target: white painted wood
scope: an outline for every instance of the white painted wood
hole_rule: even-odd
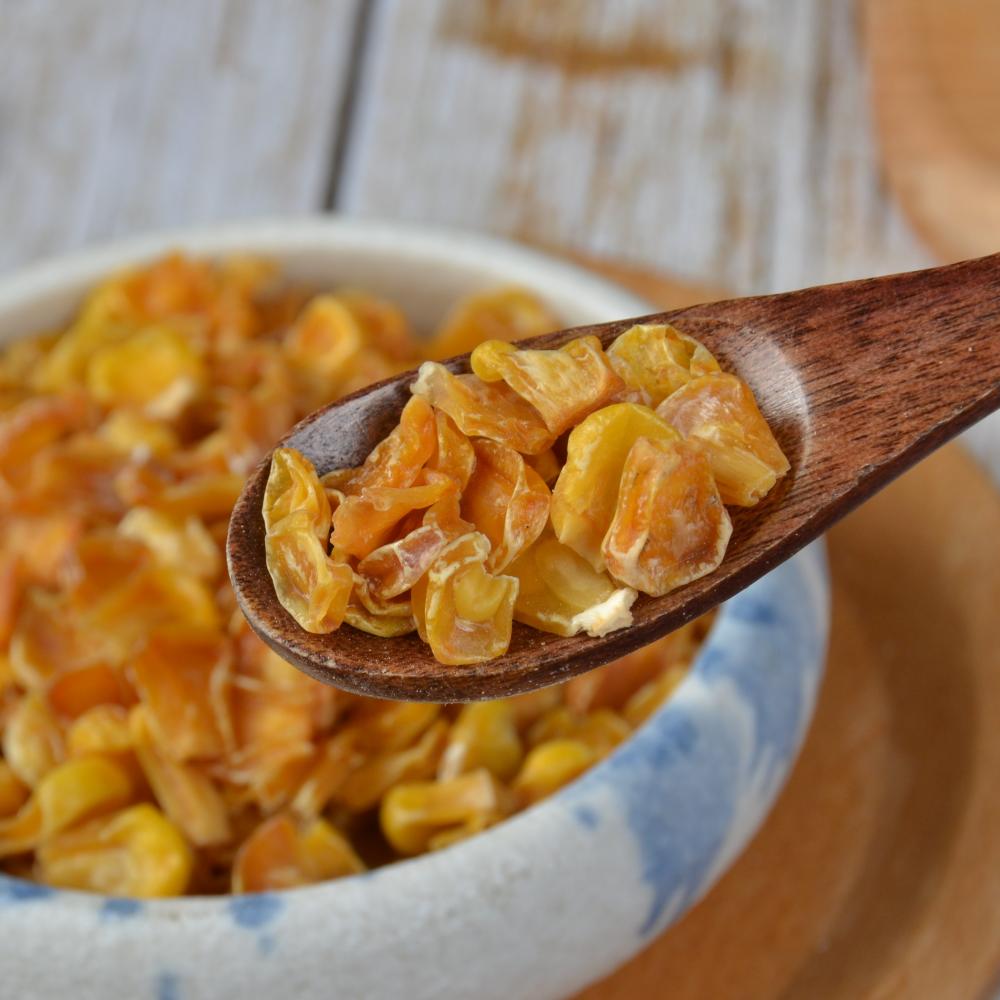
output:
[[[228,218],[307,212],[321,207],[358,0],[23,0],[0,0],[0,269],[89,242],[136,231]]]
[[[883,190],[866,100],[866,82],[852,4],[835,0],[735,0],[706,4],[691,0],[503,0],[378,0],[338,207],[352,213],[448,223],[489,230],[548,245],[575,247],[750,293],[920,266],[929,261]]]

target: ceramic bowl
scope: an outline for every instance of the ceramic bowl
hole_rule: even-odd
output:
[[[0,878],[0,963],[4,996],[177,1000],[324,996],[375,1000],[554,998],[567,995],[622,963],[704,894],[757,830],[788,774],[809,721],[823,667],[829,617],[829,595],[823,549],[816,544],[725,604],[693,670],[670,701],[613,755],[555,796],[483,834],[438,853],[354,877],[289,892],[143,902],[52,889],[16,879]],[[220,227],[135,241],[37,266],[0,281],[0,336],[8,338],[63,322],[86,290],[108,272],[175,248],[208,255],[245,251],[271,256],[292,277],[319,285],[355,284],[399,302],[418,323],[431,323],[451,301],[468,291],[512,282],[535,289],[570,326],[650,312],[648,304],[585,271],[515,245],[461,233],[333,219]]]

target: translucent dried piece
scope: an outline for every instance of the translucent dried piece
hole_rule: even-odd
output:
[[[605,567],[601,545],[615,512],[622,471],[633,444],[640,437],[661,441],[677,440],[680,435],[646,406],[629,403],[610,405],[590,415],[570,433],[567,448],[567,459],[553,491],[551,511],[551,522],[558,539],[588,561],[597,572]]]
[[[714,570],[722,562],[732,531],[731,521],[723,505],[705,452],[686,441],[656,442],[640,437],[631,449],[622,474],[617,509],[601,548],[610,573],[617,579],[651,596],[661,596]]]
[[[0,819],[5,819],[17,813],[27,800],[30,794],[30,788],[21,781],[7,762],[0,758]]]
[[[522,454],[536,454],[548,448],[556,436],[550,432],[538,412],[504,383],[486,383],[474,375],[455,375],[442,365],[432,362],[424,362],[411,389],[416,398],[424,398],[435,408],[446,413],[466,436],[487,438],[507,444]]]
[[[276,448],[273,454],[265,492],[262,511],[266,530],[271,531],[277,523],[294,512],[304,512],[308,515],[314,533],[321,543],[325,544],[330,530],[331,514],[329,501],[311,462],[293,448]]]
[[[509,811],[509,802],[504,790],[489,771],[481,769],[444,781],[407,783],[394,786],[383,798],[380,809],[380,824],[386,838],[398,852],[404,855],[414,855],[426,850],[432,837],[451,829],[460,828],[471,822],[477,822],[484,828],[498,821]]]
[[[196,516],[206,520],[228,517],[243,488],[246,475],[229,472],[208,472],[192,475],[181,480],[165,479],[151,472],[148,466],[128,466],[114,477],[114,489],[120,502],[128,506],[148,506],[176,517]]]
[[[136,688],[146,709],[146,719],[159,747],[174,760],[182,761],[217,756],[226,749],[226,723],[220,723],[219,713],[220,703],[228,710],[229,687],[233,663],[231,646],[224,636],[209,630],[175,628],[161,629],[152,633],[132,664]]]
[[[301,830],[288,814],[279,814],[261,823],[239,849],[233,863],[233,891],[237,893],[269,891],[292,888],[361,872],[366,868],[343,835],[324,820],[314,820]]]
[[[573,340],[557,350],[520,350],[514,345],[498,341],[487,341],[473,350],[470,361],[473,372],[486,382],[502,380],[539,413],[553,436],[558,436],[592,412],[612,402],[624,388],[624,382],[615,372],[596,337],[588,336]]]
[[[458,428],[454,422],[446,413],[436,411],[437,439],[435,449],[427,464],[427,468],[443,473],[451,478],[459,491],[464,490],[472,474],[476,464],[476,456],[471,442]]]
[[[285,337],[284,348],[287,357],[295,367],[312,378],[321,378],[328,391],[332,391],[364,343],[363,331],[349,308],[334,295],[322,295],[312,299]]]
[[[297,511],[277,523],[265,538],[266,563],[279,601],[300,626],[308,632],[323,634],[333,631],[342,623],[354,581],[353,571],[348,564],[335,562],[327,554],[313,531],[313,520],[308,512]]]
[[[232,835],[226,805],[214,781],[194,765],[181,763],[165,754],[153,733],[150,712],[143,706],[136,706],[130,714],[129,723],[135,751],[145,777],[153,791],[158,804],[192,845],[200,847],[228,842]]]
[[[192,867],[192,854],[182,835],[155,807],[147,803],[141,803],[52,838],[40,847],[38,853],[39,877],[47,884],[120,896],[146,898],[180,895],[187,889]]]
[[[375,345],[380,353],[397,362],[413,362],[420,357],[420,346],[403,312],[394,304],[362,290],[352,289],[339,289],[336,294],[337,301],[346,308],[362,331],[365,339],[370,344]]]
[[[606,573],[595,571],[587,561],[547,532],[508,567],[508,573],[518,579],[520,584],[514,610],[514,618],[539,630],[570,637],[584,631],[593,636],[600,636],[632,624],[631,607],[638,595],[633,588],[617,586]]]
[[[474,531],[474,526],[461,517],[459,496],[453,493],[448,493],[443,498],[427,509],[422,519],[423,526],[438,528],[453,539],[457,537]]]
[[[60,671],[70,670],[86,665],[100,655],[99,643],[94,638],[85,634],[71,615],[69,603],[64,597],[48,591],[29,589],[21,599],[8,650],[11,671],[19,683],[25,688],[39,691],[45,688]]]
[[[525,457],[526,462],[550,488],[555,482],[561,469],[561,463],[553,450],[549,448],[539,454]]]
[[[360,764],[360,756],[356,747],[356,734],[348,729],[337,733],[325,741],[318,757],[291,802],[291,810],[298,818],[314,818],[322,812],[349,775]]]
[[[9,540],[7,551],[18,560],[25,580],[52,588],[58,588],[64,581],[72,563],[74,551],[82,536],[84,525],[82,517],[71,514],[54,513],[47,515],[19,518],[9,517],[7,524],[12,536]]]
[[[206,378],[205,364],[189,338],[173,326],[164,324],[143,329],[115,343],[102,347],[90,359],[87,365],[86,385],[93,398],[107,406],[131,406],[143,408],[148,415],[170,419],[175,417],[201,392]]]
[[[80,715],[67,727],[65,739],[67,752],[70,757],[81,757],[93,755],[115,756],[132,750],[132,736],[130,731],[128,710],[120,704],[102,704],[96,705]]]
[[[576,778],[596,762],[600,755],[591,747],[579,739],[555,739],[540,744],[530,751],[513,784],[513,790],[522,802],[529,804],[546,797]]]
[[[29,692],[16,704],[7,716],[0,738],[0,747],[7,765],[24,784],[34,787],[64,759],[65,751],[61,728],[43,696],[37,692]]]
[[[406,534],[400,539],[376,549],[360,560],[356,568],[357,573],[370,593],[375,597],[387,600],[406,593],[429,569],[452,538],[452,534],[437,526],[432,524],[421,526]]]
[[[123,535],[142,541],[163,565],[189,572],[201,578],[211,580],[221,574],[223,561],[219,548],[201,520],[195,517],[178,518],[149,508],[138,507],[129,511],[119,523],[118,529]]]
[[[102,705],[123,705],[129,693],[127,684],[115,669],[104,663],[97,663],[60,674],[52,681],[47,693],[48,702],[55,712],[67,719],[75,719],[94,707]]]
[[[359,603],[349,603],[345,612],[345,622],[352,627],[369,634],[384,638],[393,638],[408,634],[416,630],[416,624],[411,612],[408,600],[402,603],[406,613],[379,613]]]
[[[439,473],[429,472],[420,476],[427,481],[403,488],[370,486],[364,489],[359,495],[348,496],[333,515],[333,530],[330,538],[333,546],[354,557],[363,558],[389,542],[400,521],[412,511],[425,510],[456,488],[451,478]]]
[[[29,398],[4,414],[0,420],[0,473],[9,483],[18,484],[24,481],[24,469],[30,459],[71,430],[86,426],[88,411],[87,399],[80,392],[63,396],[46,396]]]
[[[447,740],[448,724],[440,718],[428,728],[414,745],[402,749],[377,753],[352,770],[334,793],[333,800],[355,813],[365,812],[375,807],[390,788],[404,782],[433,778]]]
[[[667,324],[637,324],[617,337],[607,350],[607,355],[613,368],[624,381],[634,400],[655,408],[664,399],[693,378],[719,372],[720,368],[714,356],[698,341]]]
[[[350,476],[338,476],[334,482],[330,473],[323,477],[324,484],[335,486],[349,496],[360,494],[364,489],[374,487],[404,488],[413,484],[419,472],[431,457],[436,449],[438,428],[434,412],[428,402],[422,398],[415,396],[403,407],[398,426],[373,449],[359,469],[353,470]]]
[[[485,340],[513,341],[540,335],[559,328],[559,322],[538,297],[525,290],[511,287],[473,294],[460,301],[451,311],[440,330],[427,344],[427,355],[433,359],[438,360],[469,352]]]
[[[486,563],[486,570],[496,573],[502,570],[538,537],[548,521],[551,493],[537,473],[527,465],[521,455],[508,446],[485,439],[477,439],[474,443],[476,462],[475,470],[462,497],[462,516],[490,541],[491,551]]]
[[[442,708],[434,703],[386,702],[370,700],[363,703],[363,708],[351,719],[350,726],[360,749],[368,751],[396,751],[411,746],[439,717]]]
[[[506,701],[498,700],[463,705],[449,733],[447,745],[439,765],[437,775],[439,779],[446,780],[483,767],[500,780],[507,780],[517,772],[524,754],[514,711]]]
[[[162,458],[180,449],[180,441],[175,431],[164,421],[155,419],[133,410],[113,410],[98,428],[97,434],[112,447],[136,461],[144,461],[152,457]]]
[[[791,467],[760,412],[749,386],[734,375],[718,374],[692,380],[660,404],[657,413],[687,438],[696,438],[707,453],[724,503],[745,506],[754,506]]]
[[[490,551],[489,541],[478,532],[459,537],[446,547],[426,575],[412,590],[413,612],[421,636],[430,646],[438,662],[454,665],[477,663],[503,655],[510,643],[513,609],[519,585],[515,577],[490,575],[484,567]]]

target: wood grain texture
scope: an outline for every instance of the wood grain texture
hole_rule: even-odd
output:
[[[687,0],[552,0],[543,4],[528,0],[379,0],[372,26],[373,47],[359,89],[358,129],[346,162],[338,208],[351,213],[443,222],[507,234],[526,241],[578,249],[753,294],[929,265],[883,188],[868,119],[865,78],[852,4],[814,0],[694,2]]]
[[[415,635],[386,640],[348,628],[320,636],[303,631],[279,604],[265,564],[262,504],[271,456],[252,473],[233,511],[227,544],[230,573],[239,606],[258,635],[285,658],[318,679],[361,694],[402,699],[457,702],[502,697],[561,681],[643,646],[726,600],[788,557],[936,447],[1000,405],[1000,255],[946,267],[789,293],[703,304],[644,318],[648,322],[669,322],[705,343],[726,370],[738,373],[750,386],[791,464],[792,471],[756,508],[732,510],[733,534],[723,564],[712,573],[660,598],[640,597],[633,607],[633,625],[600,638],[553,636],[516,623],[506,655],[457,670],[438,663],[427,646]],[[307,417],[281,443],[304,454],[320,472],[359,465],[397,423],[414,379],[411,372],[340,400]],[[634,319],[558,332],[523,342],[525,346],[556,347],[579,335],[598,336],[606,348]],[[469,371],[468,354],[448,362],[453,372]]]
[[[954,260],[992,252],[1000,248],[1000,39],[1000,5],[993,0],[951,0],[946,5],[929,0],[868,0],[865,6],[867,44],[872,71],[874,105],[886,171],[905,211],[942,260]]]
[[[0,216],[3,220],[0,269],[87,243],[143,230],[240,217],[312,211],[320,207],[326,187],[357,0],[191,0],[0,0]]]

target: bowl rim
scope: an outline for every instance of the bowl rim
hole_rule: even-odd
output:
[[[218,257],[237,252],[277,259],[280,268],[282,254],[326,251],[349,244],[373,251],[384,250],[428,265],[430,259],[454,259],[458,250],[466,264],[497,267],[513,276],[504,280],[546,286],[553,282],[582,296],[586,308],[623,315],[648,315],[656,307],[639,296],[579,265],[506,239],[457,228],[357,218],[307,216],[258,220],[171,229],[94,245],[25,266],[0,277],[0,329],[8,312],[42,302],[49,296],[79,294],[107,275],[148,261],[173,250],[204,257]],[[379,875],[380,881],[423,865],[432,866],[443,854],[452,854],[518,830],[540,812],[565,804],[583,781],[596,781],[613,770],[616,761],[642,732],[651,728],[698,673],[703,662],[711,656],[716,637],[738,610],[742,593],[722,605],[689,670],[674,693],[610,754],[553,794],[480,833],[441,851],[402,859],[364,873],[295,888],[239,894],[201,895],[140,899],[55,887],[0,872],[0,887],[11,883],[17,896],[58,900],[59,904],[101,912],[117,905],[138,909],[146,919],[174,921],[181,913],[187,918],[209,919],[231,908],[234,900],[252,900],[275,896],[285,900],[337,891],[339,887]]]

